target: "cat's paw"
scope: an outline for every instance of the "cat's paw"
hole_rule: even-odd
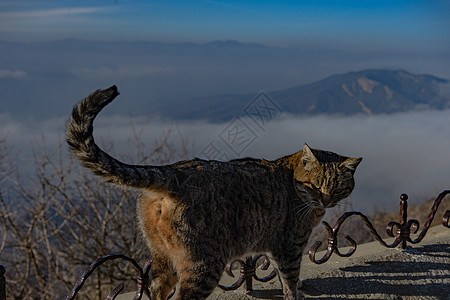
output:
[[[303,291],[301,289],[302,285],[300,281],[297,284],[296,289],[289,290],[285,290],[284,293],[284,300],[304,300],[305,298]]]
[[[297,283],[296,290],[296,295],[295,300],[303,300],[305,299],[305,295],[302,289],[303,285],[301,280],[300,279]]]
[[[296,298],[296,292],[295,290],[291,290],[287,291],[285,289],[284,294],[284,300],[291,300],[304,299],[302,298]]]
[[[305,298],[304,292],[299,289],[296,290],[296,295],[295,300],[304,300]]]

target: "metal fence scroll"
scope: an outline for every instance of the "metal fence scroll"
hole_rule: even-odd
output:
[[[232,272],[231,268],[234,263],[237,262],[240,264],[240,276],[236,282],[229,286],[217,285],[222,289],[226,291],[235,290],[239,288],[243,284],[246,291],[253,291],[253,279],[262,282],[266,282],[271,280],[277,276],[277,271],[274,269],[271,273],[264,277],[258,277],[256,273],[257,262],[261,257],[265,258],[261,266],[261,270],[267,270],[270,265],[270,261],[266,254],[260,254],[255,256],[246,256],[245,259],[246,260],[238,259],[226,265],[225,271],[229,276],[234,278],[235,276]]]
[[[98,267],[107,261],[109,261],[117,259],[121,259],[130,262],[136,271],[137,273],[137,283],[138,289],[135,294],[133,300],[141,300],[144,293],[149,294],[149,289],[150,279],[149,274],[151,267],[152,263],[152,259],[150,258],[146,261],[143,268],[132,258],[127,256],[123,254],[110,254],[112,255],[105,256],[98,259],[87,268],[70,293],[65,300],[73,300],[76,296],[83,286],[85,282],[94,271]],[[106,300],[113,300],[122,292],[124,288],[124,284],[120,282],[109,294]]]
[[[450,190],[445,190],[436,198],[423,227],[421,231],[416,239],[411,239],[410,233],[417,233],[419,226],[419,221],[412,219],[408,220],[407,211],[408,205],[407,203],[408,197],[405,193],[400,196],[400,222],[391,222],[387,225],[386,230],[387,234],[391,237],[395,237],[393,244],[388,244],[383,240],[367,217],[360,212],[354,211],[344,213],[337,221],[333,228],[325,221],[322,222],[328,232],[328,246],[325,255],[320,259],[316,260],[315,255],[322,243],[319,241],[315,242],[309,251],[309,257],[311,261],[317,264],[325,263],[335,251],[340,257],[349,257],[356,251],[357,245],[355,241],[349,236],[345,234],[345,238],[351,243],[350,249],[347,253],[341,254],[337,246],[338,244],[338,233],[341,226],[347,218],[356,215],[362,219],[369,229],[371,233],[380,244],[388,248],[393,248],[399,245],[402,249],[406,249],[408,243],[417,244],[424,238],[436,214],[438,208],[444,197],[450,193]],[[445,227],[449,228],[450,210],[448,210],[443,214],[442,222]]]
[[[137,273],[137,281],[138,289],[135,294],[133,300],[140,300],[145,292],[149,297],[149,292],[150,278],[149,274],[152,263],[151,257],[147,260],[143,268],[132,258],[122,254],[112,254],[98,259],[87,268],[74,287],[71,292],[67,297],[66,300],[73,300],[82,288],[85,282],[93,273],[97,267],[101,266],[105,262],[117,259],[121,259],[130,262],[133,266]],[[259,277],[256,273],[257,263],[259,259],[263,257],[264,261],[260,266],[262,270],[267,270],[270,265],[270,259],[264,254],[260,254],[255,256],[247,256],[244,260],[238,259],[228,264],[225,269],[226,273],[231,277],[235,277],[231,270],[234,263],[237,262],[241,265],[240,271],[240,275],[237,281],[230,286],[219,285],[220,288],[226,291],[235,290],[239,288],[243,284],[246,291],[253,291],[253,279],[262,282],[266,282],[271,280],[278,275],[275,269],[268,275],[264,277]],[[108,295],[107,300],[113,300],[124,290],[124,283],[119,283]],[[175,294],[175,288],[168,298],[169,299]],[[0,300],[5,299],[0,297]],[[1,274],[1,267],[0,269],[0,276]]]

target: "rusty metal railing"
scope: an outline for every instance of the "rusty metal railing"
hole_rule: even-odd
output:
[[[74,287],[71,292],[66,298],[66,300],[73,300],[82,288],[86,280],[91,276],[95,269],[104,263],[111,260],[120,259],[130,262],[133,266],[137,273],[137,282],[138,288],[132,300],[141,300],[144,293],[149,297],[149,289],[150,281],[149,272],[151,268],[152,258],[148,258],[143,268],[132,258],[122,254],[112,254],[98,259],[87,268]],[[263,257],[264,261],[260,266],[262,270],[267,270],[270,265],[270,259],[264,254],[260,254],[255,256],[248,256],[243,260],[239,259],[227,264],[225,270],[228,275],[232,277],[235,277],[231,269],[233,264],[237,262],[241,265],[240,270],[240,276],[236,282],[229,286],[218,285],[220,288],[226,291],[235,290],[239,288],[243,284],[246,291],[252,291],[253,289],[252,279],[262,282],[266,282],[271,280],[277,276],[276,270],[274,270],[268,275],[264,277],[258,277],[256,273],[257,263],[259,259]],[[108,295],[107,300],[113,300],[124,290],[124,283],[119,283]],[[172,297],[176,290],[173,290],[168,299]]]
[[[340,257],[349,257],[356,251],[357,245],[355,241],[349,236],[345,234],[345,238],[351,243],[350,249],[347,253],[343,254],[338,250],[338,233],[341,226],[348,217],[355,215],[359,216],[365,223],[376,240],[383,246],[389,248],[393,248],[399,245],[405,250],[408,242],[415,244],[419,243],[425,236],[436,214],[438,208],[444,197],[450,193],[450,190],[444,190],[435,200],[422,230],[416,239],[412,240],[410,235],[411,231],[417,233],[419,226],[419,221],[412,219],[407,221],[407,203],[408,197],[405,193],[401,195],[400,208],[400,223],[396,222],[391,222],[386,226],[386,231],[389,236],[396,238],[392,244],[387,244],[383,240],[367,217],[360,212],[354,211],[344,213],[337,221],[333,228],[325,221],[322,222],[328,232],[328,246],[325,255],[319,260],[315,260],[315,255],[322,242],[319,241],[315,242],[309,251],[309,257],[311,261],[317,264],[325,263],[335,251]],[[445,227],[449,228],[450,210],[448,210],[443,214],[442,223]],[[394,234],[395,227],[397,229]]]

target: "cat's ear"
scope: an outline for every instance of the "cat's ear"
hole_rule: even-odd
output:
[[[340,166],[340,167],[344,167],[354,172],[362,160],[362,158],[348,158],[348,159],[341,163]]]
[[[306,144],[305,144],[303,149],[302,158],[301,158],[303,165],[306,170],[311,169],[316,162],[317,162],[317,158],[314,155],[310,147]]]

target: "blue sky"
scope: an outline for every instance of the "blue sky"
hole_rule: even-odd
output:
[[[288,46],[310,44],[333,44],[337,47],[343,44],[353,46],[385,48],[406,47],[448,47],[450,32],[450,5],[443,1],[387,1],[383,0],[337,1],[221,1],[217,0],[167,1],[133,0],[122,1],[118,0],[78,1],[71,0],[59,1],[10,1],[0,0],[0,40],[30,41],[69,38],[80,38],[94,40],[145,40],[171,42],[196,42],[201,43],[219,39],[223,40],[232,39],[244,42],[254,42],[278,46]]]

